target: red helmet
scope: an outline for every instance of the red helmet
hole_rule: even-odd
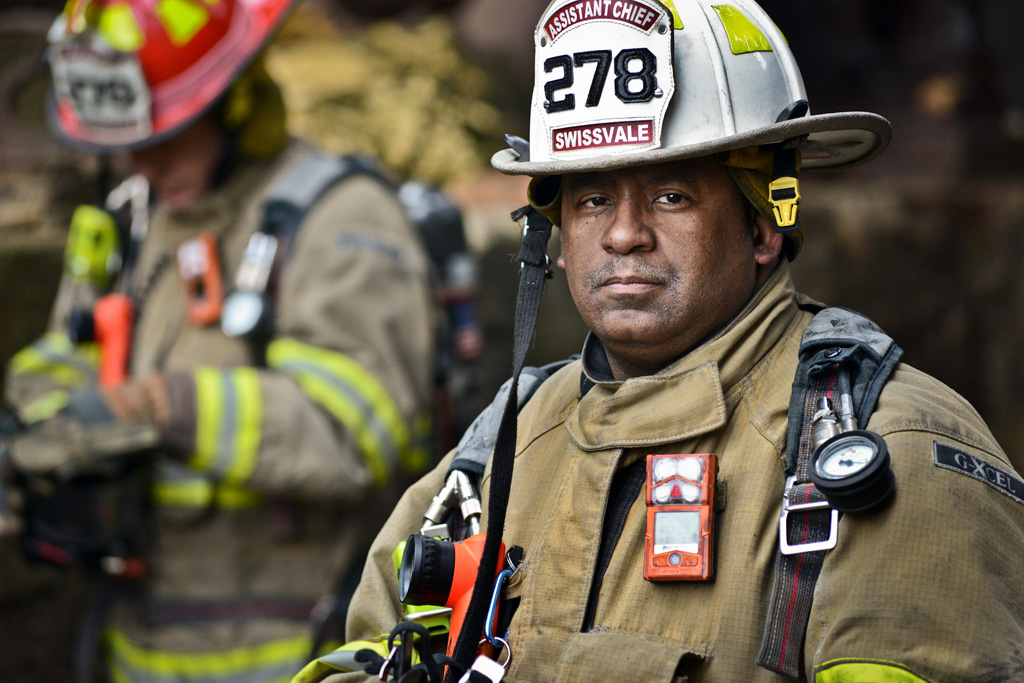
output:
[[[70,0],[49,34],[53,89],[50,123],[59,136],[73,143],[100,149],[131,149],[151,145],[188,125],[214,104],[260,52],[285,15],[294,0]]]

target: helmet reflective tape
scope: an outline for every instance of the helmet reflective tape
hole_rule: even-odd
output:
[[[656,0],[553,0],[541,17],[534,35],[536,55],[529,155],[510,149],[496,153],[491,163],[503,173],[533,175],[610,169],[710,155],[743,147],[786,143],[801,153],[805,171],[860,163],[878,154],[888,144],[892,128],[883,117],[863,112],[813,115],[805,108],[792,106],[807,99],[799,69],[781,32],[754,0],[730,0],[727,4],[706,0],[673,0],[672,8]]]
[[[772,52],[772,47],[763,33],[741,12],[731,5],[717,5],[712,7],[717,13],[728,36],[731,50],[734,55],[760,51]]]
[[[187,44],[210,21],[210,13],[205,7],[191,0],[159,0],[156,6],[156,14],[160,19],[173,45],[180,46]]]
[[[135,18],[131,8],[126,4],[108,5],[100,17],[98,29],[101,35],[112,48],[124,52],[132,52],[141,48],[145,42],[145,37]]]

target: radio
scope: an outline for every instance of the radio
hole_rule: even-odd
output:
[[[692,454],[647,455],[647,522],[645,540],[644,578],[649,581],[710,581],[713,577],[713,516],[716,473],[716,457],[714,453]]]

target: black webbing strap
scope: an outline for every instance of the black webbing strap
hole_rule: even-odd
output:
[[[756,660],[757,665],[793,679],[798,679],[803,651],[803,641],[813,599],[813,593],[824,559],[825,549],[794,554],[777,553],[774,584],[760,652]],[[823,397],[832,397],[838,366],[834,372],[811,379],[805,398],[794,484],[790,487],[783,502],[786,506],[820,502],[826,499],[811,483],[807,474],[811,453],[811,432],[812,418]],[[828,539],[831,531],[831,509],[827,508],[789,512],[786,527],[787,540],[790,545],[802,545],[822,542]]]
[[[885,384],[902,356],[902,349],[871,320],[855,312],[839,308],[826,308],[818,311],[803,333],[789,410],[786,474],[790,485],[783,502],[784,510],[796,505],[824,502],[825,498],[809,481],[808,470],[812,453],[811,443],[812,419],[824,397],[830,397],[838,381],[848,382],[858,428],[865,429]],[[793,679],[799,679],[804,640],[816,583],[824,561],[825,550],[796,551],[791,554],[782,553],[781,544],[776,556],[776,574],[760,652],[756,660],[757,665]],[[832,511],[829,507],[793,510],[784,517],[786,541],[790,547],[823,542],[829,538],[833,526]]]
[[[545,281],[549,276],[547,246],[552,230],[552,223],[533,207],[527,206],[512,213],[512,220],[517,221],[525,217],[523,240],[518,258],[521,263],[520,282],[516,305],[513,342],[513,371],[509,396],[502,417],[492,457],[491,481],[489,490],[487,532],[478,572],[469,607],[453,652],[453,659],[466,670],[471,667],[483,632],[495,577],[501,557],[500,550],[512,477],[516,442],[518,407],[518,383],[527,352],[532,342]],[[454,680],[454,673],[450,667],[445,680]]]

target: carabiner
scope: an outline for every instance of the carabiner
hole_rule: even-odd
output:
[[[504,582],[514,574],[513,570],[509,569],[505,569],[499,573],[496,579],[489,606],[485,623],[484,632],[485,638],[493,647],[497,648],[504,642],[501,638],[496,638],[493,634],[493,624],[501,589]]]

